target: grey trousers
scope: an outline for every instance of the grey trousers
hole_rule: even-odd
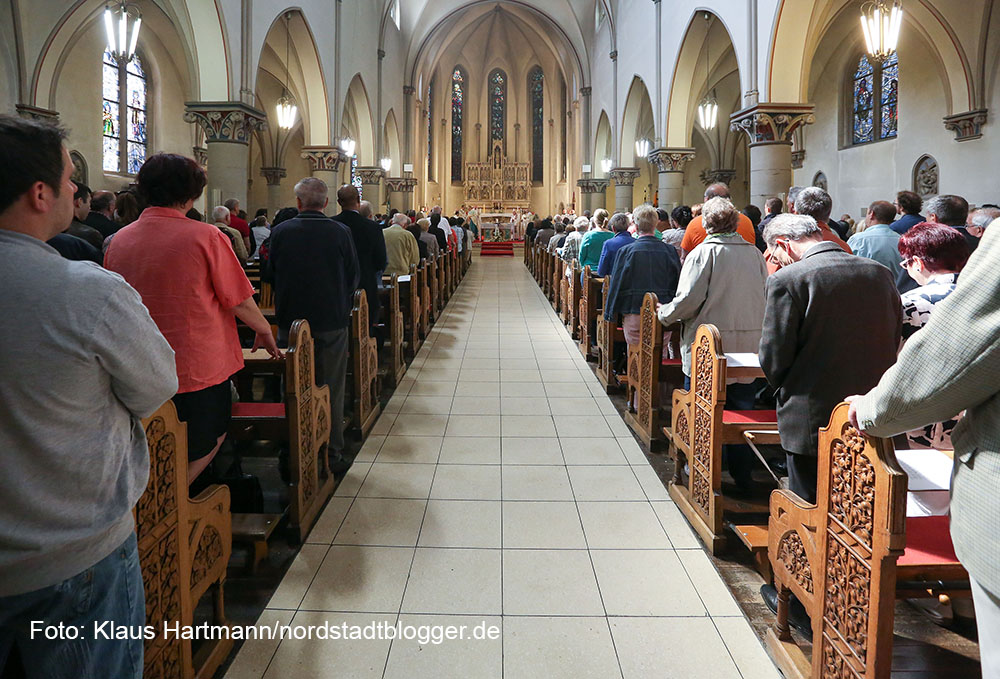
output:
[[[974,579],[970,578],[972,589],[979,640],[979,647],[981,659],[982,679],[1000,679],[1000,597],[984,588]]]
[[[347,368],[349,356],[350,327],[338,330],[313,333],[316,381],[318,385],[326,385],[330,388],[331,404],[331,431],[329,443],[328,456],[333,458],[344,452],[345,447],[343,418]],[[287,344],[288,332],[279,330],[278,341],[281,345]]]

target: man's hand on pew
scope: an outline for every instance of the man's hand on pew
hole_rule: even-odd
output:
[[[284,355],[277,346],[275,338],[270,329],[265,333],[256,333],[252,351],[255,351],[260,348],[265,349],[273,359],[278,360],[284,359]]]
[[[845,398],[844,401],[850,404],[849,413],[848,415],[851,425],[860,432],[864,432],[864,430],[861,426],[858,420],[857,411],[855,403],[858,399],[862,398],[862,395],[853,395]]]

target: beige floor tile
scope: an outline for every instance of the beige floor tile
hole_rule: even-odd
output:
[[[592,416],[562,415],[554,419],[559,436],[574,437],[613,437],[613,433],[602,416]]]
[[[552,417],[548,415],[503,415],[501,423],[501,434],[506,437],[543,437],[556,438],[556,431]]]
[[[385,435],[369,435],[362,446],[354,460],[356,462],[373,462],[386,437]]]
[[[583,398],[556,398],[548,399],[550,410],[554,416],[560,417],[565,416],[601,416],[601,412],[599,408],[596,400],[590,397],[589,393],[585,393]]]
[[[565,467],[551,466],[514,466],[508,465],[502,467],[503,485],[502,491],[504,500],[570,501],[574,499]]]
[[[499,382],[459,382],[456,389],[455,394],[456,400],[460,399],[475,398],[499,398],[501,391],[501,386]]]
[[[632,431],[624,421],[620,415],[605,415],[605,420],[608,426],[616,437],[626,437],[631,435]]]
[[[520,550],[504,549],[503,554],[503,599],[505,615],[551,615],[584,616],[605,615],[590,559],[587,550]]]
[[[544,549],[586,549],[586,544],[576,504],[568,502],[504,502],[503,507],[503,548]]]
[[[359,497],[396,498],[407,498],[424,499],[428,497],[436,465],[430,464],[421,464],[385,463],[375,462],[369,472],[358,494]]]
[[[620,415],[618,408],[611,400],[606,397],[601,398],[595,398],[602,414],[607,415]]]
[[[631,467],[627,466],[570,466],[568,469],[576,501],[638,501],[647,500],[643,490],[637,481]],[[612,439],[610,443],[617,445]]]
[[[305,544],[299,551],[278,587],[268,601],[267,608],[276,609],[295,609],[299,607],[313,580],[322,565],[330,547],[326,545]]]
[[[648,502],[577,502],[589,549],[672,549],[672,546],[655,513]]]
[[[337,533],[354,500],[354,497],[343,497],[333,496],[329,501],[312,528],[305,542],[313,544],[331,544]]]
[[[384,435],[388,434],[397,416],[397,413],[382,413],[377,419],[368,435]]]
[[[445,437],[443,441],[439,459],[439,464],[463,464],[496,465],[501,463],[500,439],[483,437]]]
[[[607,621],[604,617],[527,617],[505,616],[503,623],[504,661],[505,677],[543,677],[547,679],[612,679],[621,677],[617,657]]]
[[[711,616],[742,616],[741,610],[710,559],[703,550],[678,550],[677,555]]]
[[[584,385],[569,383],[544,383],[545,395],[550,399],[557,398],[578,398],[582,396],[591,396]]]
[[[649,464],[645,454],[640,446],[631,435],[624,437],[617,437],[617,440],[629,464],[640,466],[648,466]],[[643,482],[640,478],[640,484]],[[662,455],[666,455],[665,451]]]
[[[416,382],[409,391],[409,395],[444,396],[454,396],[456,386],[454,382],[445,382],[423,381]]]
[[[499,415],[501,411],[500,397],[488,397],[456,396],[451,407],[451,415]]]
[[[687,618],[623,618],[610,619],[611,629],[624,679],[647,679],[652,676],[664,679],[740,679],[740,675],[710,618],[693,619]]]
[[[663,502],[657,501],[651,503],[675,550],[694,549],[702,549],[702,544],[699,540],[683,515],[672,500]]]
[[[703,604],[674,551],[670,550],[592,550],[591,554],[605,606],[609,615],[636,616],[702,616],[707,614]]]
[[[559,439],[554,438],[523,437],[505,437],[501,439],[502,463],[506,465],[564,465]]]
[[[383,412],[388,413],[398,413],[402,407],[408,393],[408,390],[401,394],[398,389],[394,391],[392,398],[383,406]],[[414,367],[412,364],[406,373],[415,375],[419,369]]]
[[[546,359],[541,366],[542,370],[577,370],[578,364],[573,359],[567,358],[559,358],[555,359]]]
[[[431,499],[478,500],[499,500],[501,496],[501,467],[493,465],[481,465],[459,464],[455,465],[439,464],[431,491]]]
[[[463,370],[470,369],[479,370],[500,371],[500,362],[499,358],[480,358],[470,357],[466,355],[463,360],[462,367]]]
[[[475,437],[496,437],[500,435],[500,415],[451,415],[447,425],[446,436]]]
[[[515,415],[545,415],[549,414],[549,404],[540,385],[531,385],[536,387],[536,392],[538,396],[505,397],[501,398],[501,414],[506,416]]]
[[[744,679],[780,679],[782,675],[775,666],[768,656],[763,646],[745,618],[740,615],[736,617],[721,617],[712,619],[724,642]]]
[[[443,436],[448,423],[448,413],[433,415],[402,414],[397,417],[389,434],[403,436]]]
[[[282,641],[265,675],[265,679],[285,679],[289,677],[300,679],[324,679],[338,677],[350,677],[354,679],[381,679],[391,642],[386,639],[354,639],[347,641],[321,641],[314,638],[301,640],[287,639]],[[325,624],[333,629],[345,624],[362,628],[369,625],[382,623],[391,626],[396,620],[396,615],[384,615],[313,612],[298,612],[292,622],[298,626],[320,626]]]
[[[395,546],[416,546],[426,501],[422,500],[372,498],[358,497],[354,502],[334,540],[334,544]]]
[[[448,369],[429,368],[425,366],[421,370],[420,379],[417,381],[447,382],[455,383],[459,380],[460,368]]]
[[[463,368],[459,375],[459,382],[496,382],[500,380],[500,372],[497,370],[483,370]]]
[[[401,613],[449,613],[491,615],[500,615],[502,606],[501,591],[501,550],[481,549],[446,549],[421,547],[417,549],[406,587]]]
[[[660,501],[670,501],[669,494],[665,482],[660,479],[652,468],[648,465],[637,464],[633,468],[637,478],[647,497],[651,502]]]
[[[225,679],[258,679],[262,677],[280,643],[279,639],[253,639],[244,642],[235,658],[225,674]],[[290,610],[265,610],[255,623],[259,627],[272,627],[276,625],[286,625],[290,624],[295,613]]]
[[[400,413],[405,414],[433,414],[446,415],[450,412],[452,401],[452,397],[448,396],[429,396],[417,394],[411,394],[406,400],[400,409]]]
[[[372,612],[394,613],[398,611],[415,548],[334,545],[329,551],[312,584],[307,591],[300,607],[306,610]]]
[[[461,639],[445,640],[439,643],[418,639],[398,639],[393,641],[384,675],[385,679],[467,679],[471,677],[478,679],[500,679],[503,673],[503,641],[501,637],[501,617],[487,617],[402,614],[400,618],[400,625],[439,630],[439,634],[444,633],[449,626],[454,628],[454,633],[463,635]],[[492,628],[496,638],[471,639],[481,624],[483,636]]]
[[[497,501],[477,501],[431,500],[424,515],[418,543],[422,547],[443,547],[488,548],[499,549],[501,545],[501,503]]]
[[[340,497],[351,497],[356,496],[364,480],[372,465],[366,462],[354,462],[344,477],[339,483],[334,491],[334,495]]]
[[[537,383],[541,381],[540,372],[536,369],[508,368],[510,369],[501,368],[500,373],[500,378],[501,382],[514,382]]]
[[[502,399],[527,397],[534,398],[540,398],[544,396],[543,386],[539,383],[535,382],[501,382],[501,395]]]
[[[542,378],[546,383],[558,383],[583,384],[584,379],[580,372],[574,368],[566,369],[547,369],[545,362],[543,360],[541,372]]]
[[[559,439],[563,451],[563,455],[567,465],[622,465],[628,463],[618,443],[614,440],[603,438],[573,438],[563,437]]]
[[[429,436],[407,436],[391,435],[386,438],[376,459],[378,463],[394,462],[409,463],[437,463],[443,437]]]

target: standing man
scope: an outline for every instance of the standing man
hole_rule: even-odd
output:
[[[382,230],[376,223],[360,215],[360,195],[356,187],[348,184],[341,187],[337,193],[337,199],[342,211],[333,219],[347,226],[352,236],[357,258],[360,279],[357,285],[366,292],[369,314],[369,334],[373,333],[378,321],[380,304],[378,290],[382,271],[386,270],[387,262],[386,246]]]
[[[901,336],[902,310],[900,298],[889,270],[868,259],[847,254],[834,242],[827,242],[813,217],[802,215],[778,215],[764,231],[765,242],[782,268],[768,278],[763,329],[759,352],[760,364],[771,387],[776,389],[778,426],[782,446],[787,453],[789,489],[807,502],[816,502],[818,429],[826,425],[833,408],[848,395],[865,391],[877,383],[882,374],[895,362]]]
[[[866,218],[867,229],[852,236],[847,243],[856,255],[876,261],[888,268],[896,279],[901,275],[905,275],[900,264],[901,259],[898,247],[900,236],[891,227],[896,214],[895,206],[886,201],[876,201],[869,207]]]
[[[344,457],[343,409],[350,337],[351,310],[359,276],[359,263],[349,228],[323,214],[329,202],[327,185],[321,179],[306,177],[296,184],[295,191],[299,215],[273,227],[270,240],[270,253],[264,273],[265,280],[273,281],[279,343],[286,343],[292,323],[299,318],[309,322],[314,341],[317,381],[330,387],[331,399],[331,431],[328,452],[331,469],[336,472],[343,471],[351,462]]]
[[[82,239],[101,252],[104,238],[99,231],[84,223],[91,211],[91,190],[85,185],[81,183],[76,185],[73,203],[74,207],[72,220],[65,233]]]
[[[100,232],[104,239],[121,229],[121,225],[114,221],[114,213],[116,205],[116,198],[114,193],[110,191],[97,191],[91,196],[90,213],[83,222]]]
[[[766,199],[765,204],[765,214],[758,228],[761,234],[765,227],[777,216],[783,212],[783,203],[782,199],[775,197]]]
[[[914,192],[910,191],[900,191],[897,195],[895,206],[898,212],[901,216],[890,225],[892,230],[901,235],[905,234],[908,230],[917,224],[927,221],[924,216],[920,214],[923,204],[922,198]]]
[[[32,631],[32,621],[92,631],[97,622],[132,628],[146,624],[143,587],[132,512],[149,479],[149,452],[141,418],[149,416],[178,390],[173,353],[137,294],[121,277],[90,263],[67,261],[45,244],[73,218],[73,165],[58,127],[0,115],[0,287],[5,291],[0,303],[0,448],[3,452],[4,473],[0,475],[0,668],[14,645],[36,676],[66,679],[101,676],[139,679],[143,671],[143,640],[96,639],[91,632],[49,639]]]
[[[252,250],[250,239],[250,230],[248,222],[239,216],[240,206],[240,201],[237,199],[229,199],[224,202],[224,206],[231,212],[230,226],[238,231],[244,240],[244,244],[248,252]]]
[[[446,252],[448,249],[448,238],[442,227],[441,223],[442,221],[440,213],[432,213],[429,219],[429,223],[428,232],[435,237],[438,243],[439,252]]]
[[[689,253],[707,238],[707,233],[703,225],[703,219],[700,214],[687,225],[681,245],[683,252]],[[740,213],[736,231],[750,244],[755,244],[755,233],[753,223],[747,216]],[[704,194],[704,199],[706,203],[714,197],[730,198],[730,188],[724,183],[716,183],[707,187]]]
[[[856,427],[873,436],[887,437],[950,418],[964,410],[966,414],[952,434],[954,457],[950,509],[952,539],[958,558],[969,573],[976,612],[983,677],[1000,677],[1000,543],[994,537],[1000,514],[1000,344],[997,340],[997,300],[1000,295],[1000,229],[986,230],[982,248],[972,255],[947,303],[938,305],[927,324],[907,341],[896,362],[869,393],[861,397],[849,397],[851,420]]]
[[[953,195],[941,195],[930,200],[927,205],[928,220],[933,223],[940,223],[957,229],[965,238],[972,252],[976,252],[980,239],[968,231],[967,224],[969,209],[968,201],[961,196]]]
[[[403,226],[409,223],[409,218],[402,214],[397,214],[392,219],[392,225],[382,231],[386,247],[388,263],[384,270],[387,275],[395,274],[400,275],[405,275],[409,273],[411,265],[417,265],[420,260],[419,248],[416,238]]]
[[[802,189],[793,186],[788,195],[795,195],[793,213],[800,215],[812,217],[818,228],[823,240],[834,243],[848,254],[853,254],[851,249],[828,224],[832,210],[832,197],[824,190],[817,187],[809,187]],[[768,246],[764,253],[764,257],[767,264],[769,274],[773,273],[783,266],[782,262],[788,262],[787,258],[780,255],[776,257],[772,248]]]

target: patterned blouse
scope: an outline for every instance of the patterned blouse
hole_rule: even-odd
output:
[[[582,241],[583,234],[578,232],[574,232],[568,235],[562,247],[558,249],[557,253],[564,261],[569,262],[578,260],[579,254],[579,248]]]
[[[958,274],[952,273],[934,275],[926,284],[902,295],[903,315],[902,337],[904,342],[916,333],[929,322],[933,307],[950,295],[956,287]],[[909,443],[917,448],[930,448],[942,450],[953,450],[951,439],[952,432],[963,415],[960,414],[949,420],[932,424],[906,433]]]

